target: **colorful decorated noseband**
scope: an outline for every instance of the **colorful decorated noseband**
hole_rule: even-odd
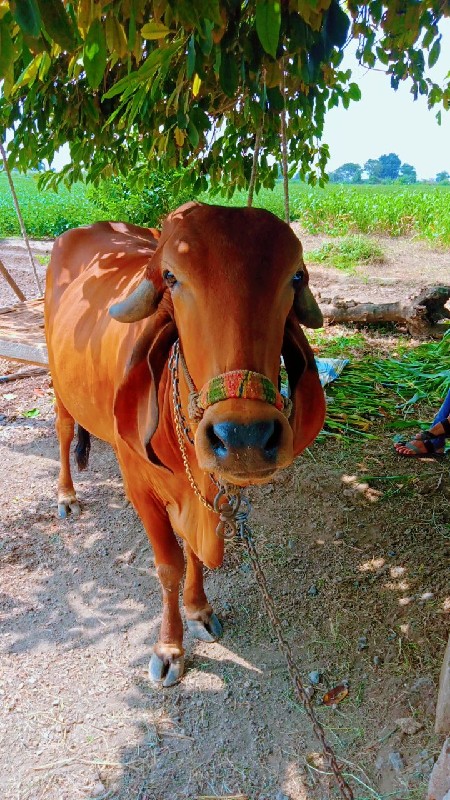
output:
[[[182,352],[177,341],[174,346],[174,355],[175,361],[180,360],[189,390],[188,413],[191,420],[199,423],[205,410],[216,403],[229,399],[244,399],[259,400],[273,405],[289,418],[292,408],[292,401],[282,395],[265,375],[249,370],[234,370],[215,377],[206,383],[198,393],[190,375]]]

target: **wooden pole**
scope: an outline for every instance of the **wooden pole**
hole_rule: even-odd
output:
[[[17,296],[21,302],[25,302],[26,298],[4,265],[0,259],[0,272],[8,283]]]
[[[262,130],[262,124],[260,128],[257,132],[255,138],[255,142],[253,155],[252,170],[250,182],[249,189],[247,204],[248,207],[251,207],[253,203],[254,190],[256,181],[258,166],[258,162],[260,146]]]
[[[43,290],[37,271],[23,219],[20,209],[11,174],[7,160],[6,152],[0,138],[0,152],[9,184],[16,212],[19,222],[23,238],[27,248],[30,261],[40,295],[43,295]]]
[[[283,176],[284,198],[285,220],[288,225],[290,224],[289,189],[288,172],[288,153],[287,140],[286,99],[285,94],[286,90],[285,83],[285,78],[284,63],[283,61],[282,70],[282,77],[281,88],[284,104],[281,113],[281,132],[282,154],[282,168]]]

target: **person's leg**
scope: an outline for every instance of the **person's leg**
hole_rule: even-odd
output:
[[[400,455],[411,457],[425,455],[443,455],[445,448],[445,439],[450,437],[450,389],[445,399],[438,411],[429,430],[416,434],[415,438],[406,443],[397,443],[393,446]],[[429,433],[436,433],[436,436],[430,436]]]
[[[450,390],[449,390],[445,399],[438,411],[432,423],[431,430],[439,423],[444,423],[442,434],[439,430],[439,435],[435,438],[431,440],[433,444],[437,449],[445,447],[445,438],[449,436],[450,432],[445,424],[446,421],[450,424]]]

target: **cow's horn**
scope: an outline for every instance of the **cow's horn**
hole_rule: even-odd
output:
[[[122,301],[115,304],[110,307],[109,312],[112,317],[118,321],[128,323],[141,320],[151,315],[156,308],[157,292],[153,282],[146,278],[144,278],[134,291],[126,298]]]
[[[299,320],[302,324],[309,328],[319,328],[323,326],[323,315],[311,291],[308,286],[299,288],[301,289],[296,292],[294,299],[294,309]]]

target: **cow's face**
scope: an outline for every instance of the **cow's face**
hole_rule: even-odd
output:
[[[222,208],[195,204],[172,216],[163,228],[160,246],[150,266],[148,277],[155,289],[154,299],[164,291],[170,293],[181,348],[190,375],[198,391],[216,377],[240,370],[248,370],[266,377],[278,390],[282,350],[287,347],[287,367],[290,355],[289,349],[292,338],[287,331],[287,319],[295,313],[306,324],[321,324],[320,312],[308,288],[308,274],[303,260],[301,244],[288,226],[270,213],[261,210]],[[323,421],[323,392],[301,396],[295,390],[309,371],[313,384],[315,372],[311,365],[311,353],[299,325],[295,323],[297,374],[293,387],[294,407],[291,419],[274,405],[261,400],[225,397],[206,408],[195,432],[195,446],[199,466],[226,481],[242,485],[269,481],[278,469],[287,465],[316,435]],[[303,421],[301,433],[297,431],[296,416]],[[306,407],[311,402],[315,409]]]

